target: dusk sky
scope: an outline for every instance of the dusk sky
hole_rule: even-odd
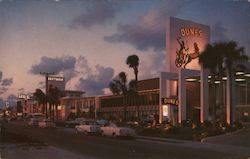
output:
[[[109,92],[107,88],[109,83],[119,72],[124,71],[128,74],[129,79],[134,78],[133,74],[133,70],[128,68],[126,61],[127,56],[134,54],[138,55],[140,59],[139,72],[139,80],[142,79],[157,77],[159,72],[165,70],[165,30],[166,16],[172,16],[183,19],[189,20],[211,26],[211,42],[235,40],[241,46],[246,48],[245,53],[250,55],[250,4],[249,0],[106,0],[0,0],[0,100],[12,99],[19,93],[33,93],[35,89],[44,87],[44,77],[39,74],[39,72],[54,72],[65,77],[67,82],[66,89],[86,91],[87,95],[101,95]]]

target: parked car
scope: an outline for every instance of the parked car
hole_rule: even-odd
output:
[[[99,124],[97,125],[103,126],[108,124],[109,122],[107,120],[102,119],[95,121]]]
[[[88,134],[98,134],[100,130],[100,127],[96,122],[86,121],[87,122],[83,122],[79,125],[75,126],[76,132],[77,133],[83,133],[87,135]]]
[[[83,118],[77,118],[74,120],[70,121],[66,121],[66,127],[73,128],[77,127],[76,126],[81,124],[82,123],[86,122],[87,121],[91,121],[89,119]]]
[[[77,122],[79,121],[71,120],[73,121],[66,121],[65,124],[66,127],[73,128],[81,123]]]
[[[128,127],[127,125],[119,123],[115,124],[116,123],[111,123],[106,126],[103,126],[100,128],[100,132],[102,136],[109,136],[116,137],[120,136],[129,137],[135,137],[136,134],[134,129]]]
[[[55,127],[56,126],[55,123],[50,120],[46,119],[43,120],[39,122],[38,121],[38,125],[40,128],[51,127]]]
[[[134,128],[138,127],[139,123],[136,121],[130,121],[128,122],[125,123],[131,128]]]
[[[39,118],[30,118],[29,123],[28,121],[28,125],[33,126],[38,126],[39,121],[43,120]]]

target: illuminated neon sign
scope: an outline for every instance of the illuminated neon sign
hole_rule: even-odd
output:
[[[168,116],[168,106],[167,105],[163,105],[163,116]]]
[[[29,99],[29,96],[24,94],[18,94],[18,98],[21,99]]]
[[[48,80],[51,81],[64,81],[64,78],[60,77],[48,77]]]
[[[162,98],[162,105],[169,105],[167,104],[178,106],[179,104],[179,103],[178,99],[172,98]]]
[[[198,28],[181,28],[180,31],[182,37],[187,36],[193,36],[197,37],[201,36],[202,32],[202,30]]]

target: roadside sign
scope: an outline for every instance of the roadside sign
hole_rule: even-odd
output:
[[[166,98],[162,98],[162,105],[173,105],[178,106],[179,104],[179,103],[178,99],[174,98],[168,98],[164,97]]]

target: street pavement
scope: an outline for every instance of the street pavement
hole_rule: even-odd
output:
[[[204,140],[203,141],[204,143],[221,144],[226,145],[230,145],[244,147],[249,148],[249,152],[250,150],[250,123],[243,123],[244,128],[243,129],[236,132],[231,133],[224,135],[217,136],[215,137],[211,137]]]
[[[133,158],[138,159],[142,158],[143,159],[198,159],[244,159],[250,159],[250,153],[249,148],[236,145],[224,145],[212,143],[202,143],[189,141],[175,140],[171,139],[149,138],[139,136],[135,139],[131,140],[107,138],[109,137],[79,135],[75,134],[73,129],[66,128],[46,129],[48,128],[43,129],[39,128],[15,124],[7,124],[7,130],[12,133],[17,132],[15,133],[25,135],[35,140],[39,139],[41,141],[49,145],[70,151],[85,158],[102,159]]]

